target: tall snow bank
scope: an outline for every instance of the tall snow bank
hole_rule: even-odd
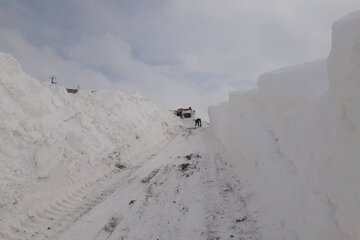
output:
[[[80,91],[76,94],[68,94],[65,89],[54,85],[42,85],[34,78],[23,72],[18,62],[13,57],[0,52],[0,217],[0,221],[12,216],[12,211],[22,212],[25,208],[29,208],[29,202],[45,198],[37,196],[33,186],[39,183],[53,182],[48,197],[52,196],[56,190],[60,192],[70,185],[78,185],[115,167],[115,163],[120,161],[124,163],[135,164],[136,156],[140,154],[152,153],[158,147],[169,141],[178,129],[179,123],[170,112],[161,109],[152,103],[135,94],[131,95],[120,92],[92,91]]]
[[[327,60],[313,62],[264,74],[259,79],[258,88],[248,92],[234,92],[230,93],[228,102],[209,108],[209,114],[213,129],[223,143],[230,156],[239,159],[239,172],[247,183],[248,190],[254,192],[252,207],[258,212],[262,230],[267,239],[279,239],[356,240],[360,239],[360,189],[358,185],[360,181],[360,67],[360,12],[356,12],[336,22],[333,26],[333,39],[331,52]]]

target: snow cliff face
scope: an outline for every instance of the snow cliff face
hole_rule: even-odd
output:
[[[136,164],[136,156],[153,152],[158,147],[169,141],[178,130],[179,124],[170,112],[162,109],[137,95],[129,95],[121,92],[89,91],[80,91],[76,94],[68,94],[65,89],[51,84],[42,85],[34,78],[23,72],[18,62],[13,57],[0,52],[0,216],[4,219],[14,211],[22,212],[28,208],[31,201],[35,202],[44,198],[37,195],[37,191],[42,191],[38,185],[39,181],[44,185],[49,181],[52,189],[48,197],[54,196],[56,191],[60,192],[68,186],[83,183],[96,176],[100,175],[113,168],[117,162]]]
[[[248,92],[232,92],[229,97],[229,101],[209,108],[209,114],[213,129],[223,143],[230,156],[238,159],[242,170],[241,174],[254,194],[252,207],[259,211],[263,232],[267,239],[316,239],[353,240],[360,239],[360,190],[358,186],[360,179],[360,67],[360,11],[338,20],[333,26],[333,39],[331,52],[327,60],[314,62],[265,74],[260,77],[257,88]]]

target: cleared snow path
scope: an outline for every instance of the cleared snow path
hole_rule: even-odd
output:
[[[55,239],[68,240],[85,240],[158,239],[261,239],[255,220],[247,211],[246,206],[248,199],[242,192],[241,183],[230,160],[224,158],[220,147],[211,134],[211,130],[205,129],[190,130],[190,132],[177,137],[162,151],[148,160],[143,165],[129,169],[120,170],[116,185],[116,190],[109,195],[102,201],[79,218],[74,224]]]

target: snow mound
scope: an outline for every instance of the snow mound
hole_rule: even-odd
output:
[[[100,91],[96,92],[81,90],[76,94],[68,94],[64,88],[49,84],[42,85],[35,79],[22,71],[20,64],[13,57],[0,52],[0,217],[0,226],[4,226],[1,222],[18,213],[25,212],[36,205],[55,197],[70,186],[82,184],[115,168],[115,163],[136,164],[139,159],[135,156],[143,156],[152,154],[158,148],[168,142],[177,133],[180,124],[169,111],[161,109],[137,94],[130,95],[120,92]],[[52,191],[43,191],[49,187]]]
[[[354,240],[360,239],[360,190],[358,186],[360,179],[360,93],[360,11],[340,19],[333,26],[332,48],[327,61],[317,61],[265,74],[260,77],[257,88],[247,92],[231,92],[228,101],[209,108],[209,114],[213,130],[222,142],[230,156],[237,159],[242,171],[238,173],[243,177],[249,190],[254,192],[252,208],[258,212],[263,234],[268,239],[281,239]]]

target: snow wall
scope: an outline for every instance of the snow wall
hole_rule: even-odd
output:
[[[91,91],[81,90],[76,94],[68,94],[64,88],[49,84],[41,85],[39,81],[23,72],[18,62],[13,57],[0,52],[0,217],[0,222],[26,212],[28,208],[33,208],[37,204],[43,204],[46,199],[56,196],[56,191],[60,193],[73,185],[81,185],[115,168],[115,163],[135,164],[138,159],[153,154],[156,149],[160,148],[176,135],[179,128],[180,122],[176,120],[172,112],[160,108],[136,94],[130,95],[120,92]],[[52,183],[48,185],[51,190],[37,194],[37,189],[41,189],[40,185],[46,185],[47,181]]]
[[[360,240],[360,86],[360,12],[356,12],[339,20],[333,25],[332,48],[327,60],[313,62],[264,74],[259,78],[258,88],[245,92],[230,92],[228,101],[209,108],[209,115],[213,130],[224,146],[230,157],[239,159],[239,174],[243,176],[246,189],[253,193],[251,208],[258,216],[264,239]]]

